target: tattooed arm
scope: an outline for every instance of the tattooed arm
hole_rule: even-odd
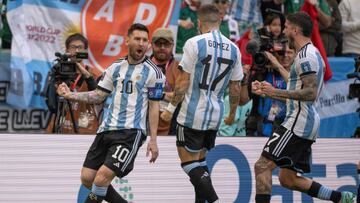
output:
[[[301,101],[315,101],[317,96],[317,75],[315,74],[310,74],[302,76],[301,80],[303,85],[301,89],[295,90],[290,90],[275,89],[270,83],[264,82],[261,83],[261,93],[264,94],[269,97],[275,99],[291,99]]]
[[[170,103],[165,111],[161,114],[161,118],[165,121],[170,121],[172,117],[172,115],[175,110],[175,109],[179,103],[183,100],[186,91],[187,91],[190,84],[190,74],[182,70],[181,69],[180,74],[176,80],[174,93]]]
[[[58,86],[57,92],[59,96],[63,96],[66,99],[72,100],[79,101],[91,104],[98,104],[104,101],[106,99],[105,98],[110,94],[99,89],[96,89],[92,91],[84,92],[71,92],[67,85],[63,83]]]
[[[224,119],[224,123],[227,125],[231,125],[234,121],[235,116],[237,107],[239,105],[241,88],[240,85],[240,81],[230,81],[229,84],[229,100],[230,108],[229,115]]]
[[[172,98],[171,103],[172,105],[177,106],[183,99],[186,91],[187,91],[190,84],[190,74],[182,70],[179,76],[176,81],[175,87],[174,94]]]

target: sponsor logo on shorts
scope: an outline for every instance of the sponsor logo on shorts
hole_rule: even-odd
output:
[[[120,163],[118,162],[116,163],[113,164],[113,165],[119,168],[120,167]]]

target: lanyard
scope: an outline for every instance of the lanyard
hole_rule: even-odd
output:
[[[76,86],[79,81],[81,77],[81,73],[80,75],[79,73],[73,84],[71,84],[70,88],[72,91],[75,90]]]
[[[277,86],[277,83],[274,73],[272,75],[273,83],[275,88],[279,88]]]

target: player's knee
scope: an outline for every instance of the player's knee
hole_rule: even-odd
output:
[[[93,182],[96,174],[96,172],[92,173],[91,171],[82,170],[80,178],[83,185],[88,188],[91,188]]]
[[[98,171],[94,180],[94,184],[100,186],[105,186],[110,185],[110,184],[112,180],[115,176],[115,173],[111,170],[106,167],[101,167]]]
[[[254,166],[254,169],[256,176],[262,174],[265,170],[266,172],[267,168],[266,165],[263,164],[265,163],[259,160],[257,160]]]
[[[80,180],[81,178],[81,183],[87,188],[91,188],[92,184],[94,180],[94,177],[87,176],[83,174],[81,174]]]
[[[293,177],[290,175],[282,173],[279,173],[279,181],[281,185],[281,186],[286,188],[291,189],[294,187],[294,182],[295,184]]]

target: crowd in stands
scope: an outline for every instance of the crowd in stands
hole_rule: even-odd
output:
[[[275,41],[282,39],[285,20],[284,16],[299,11],[307,12],[312,18],[317,31],[313,32],[312,40],[319,50],[324,50],[325,56],[340,56],[355,57],[360,56],[360,11],[360,4],[358,0],[182,0],[179,18],[177,35],[166,29],[157,30],[153,36],[152,42],[153,54],[151,58],[163,71],[168,79],[166,92],[163,105],[166,106],[167,99],[171,94],[177,74],[174,68],[178,63],[170,52],[182,54],[182,48],[187,40],[199,34],[198,28],[197,9],[203,4],[213,3],[219,10],[222,18],[220,29],[221,33],[237,44],[242,54],[243,69],[246,76],[242,84],[243,88],[248,88],[253,77],[267,81],[277,88],[286,88],[286,80],[281,73],[285,70],[278,69],[279,65],[289,70],[296,53],[287,43],[285,52],[281,55],[266,53],[270,61],[266,72],[259,74],[253,61],[253,55],[246,52],[246,46],[250,40],[259,38],[259,29],[264,27]],[[251,99],[247,104],[238,107],[234,124],[229,126],[222,123],[219,131],[222,136],[268,136],[284,119],[286,110],[285,103],[266,98],[260,98],[249,91],[248,95]],[[6,18],[6,0],[0,3],[0,47],[4,49],[10,49],[12,36]],[[160,134],[174,134],[173,124],[161,122]],[[224,102],[225,106],[224,115],[229,111],[228,100],[229,95],[225,94]],[[269,12],[269,8],[283,14],[279,15],[275,12]],[[158,50],[162,54],[157,54]]]

